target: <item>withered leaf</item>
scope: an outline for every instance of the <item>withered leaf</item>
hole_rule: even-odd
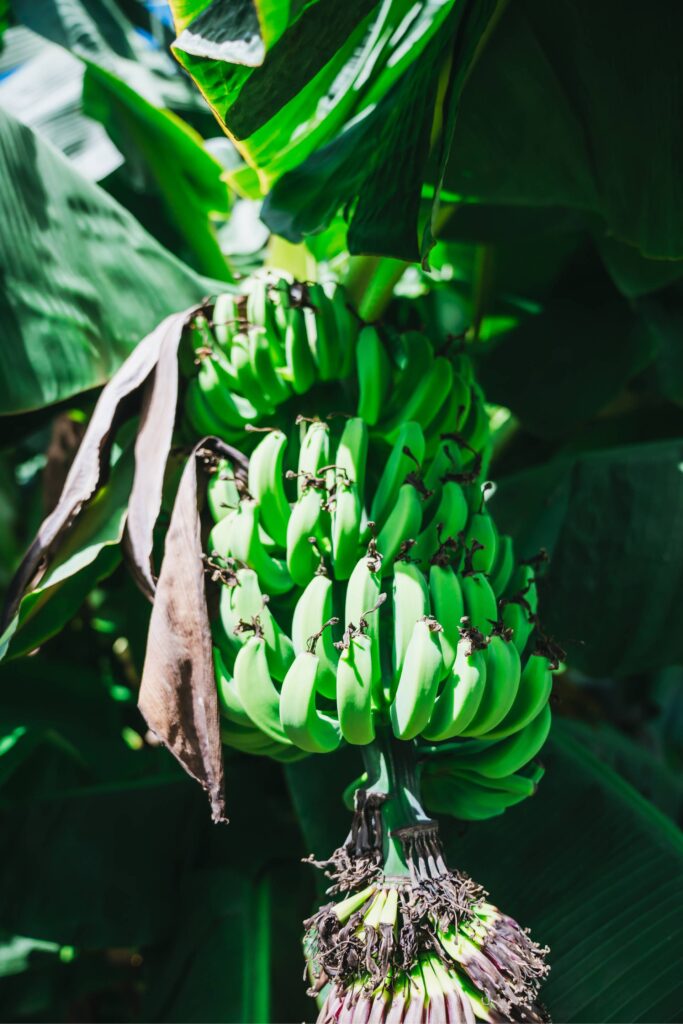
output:
[[[178,343],[184,324],[194,310],[190,309],[168,317],[140,342],[102,391],[78,451],[69,471],[57,505],[43,521],[36,536],[9,586],[0,629],[1,633],[15,616],[23,594],[45,568],[61,537],[79,511],[95,494],[103,474],[103,457],[115,425],[116,415],[123,400],[142,385],[157,364],[162,349]]]
[[[214,678],[211,635],[206,597],[197,486],[197,460],[195,450],[184,468],[171,517],[151,617],[139,699],[139,707],[151,730],[159,737],[189,774],[208,792],[214,822],[225,821],[224,776],[217,693]]]
[[[169,454],[175,421],[179,379],[178,360],[178,348],[183,328],[194,311],[189,309],[174,330],[168,330],[161,340],[157,363],[146,385],[142,413],[135,444],[135,474],[129,502],[124,547],[128,565],[140,589],[151,601],[155,590],[152,561],[153,531],[161,506],[164,475]]]

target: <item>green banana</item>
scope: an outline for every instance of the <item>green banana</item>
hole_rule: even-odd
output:
[[[376,425],[383,411],[391,379],[391,363],[376,329],[372,326],[364,326],[360,332],[356,346],[356,368],[359,390],[357,415],[371,427]]]
[[[304,589],[294,609],[292,621],[292,642],[297,655],[307,650],[314,637],[318,637],[315,648],[319,663],[317,674],[317,685],[320,693],[325,697],[334,698],[336,694],[336,670],[339,656],[334,644],[331,628],[324,628],[333,618],[333,583],[327,576],[315,575]]]
[[[303,394],[309,391],[317,378],[317,368],[310,348],[304,310],[299,307],[292,307],[287,314],[287,324],[285,332],[285,354],[287,370],[287,378],[296,394]]]
[[[228,671],[219,649],[214,647],[213,651],[214,667],[220,711],[222,715],[229,721],[242,726],[249,726],[253,725],[239,697],[234,679]]]
[[[185,413],[191,425],[200,436],[210,436],[214,435],[225,440],[239,440],[241,433],[234,428],[229,426],[221,419],[217,418],[207,403],[197,379],[191,379],[188,384],[185,397],[184,408]]]
[[[519,686],[521,669],[519,655],[515,646],[498,634],[494,634],[490,638],[485,654],[487,668],[486,675],[486,688],[476,714],[470,724],[461,734],[475,737],[484,736],[503,720],[513,705]]]
[[[221,736],[222,742],[243,753],[261,756],[276,757],[278,752],[285,749],[293,749],[292,747],[286,748],[281,744],[273,740],[254,725],[248,726],[242,726],[236,723],[223,721],[221,725]]]
[[[528,640],[535,627],[535,617],[538,605],[538,601],[535,580],[535,570],[529,565],[520,565],[514,572],[507,587],[505,597],[501,603],[502,609],[502,620],[506,628],[512,629],[512,639],[520,654],[524,651]]]
[[[448,481],[443,486],[439,504],[430,522],[417,538],[416,546],[411,550],[411,555],[426,569],[432,559],[438,552],[441,544],[446,541],[455,541],[467,522],[468,510],[467,502],[462,488],[458,482]]]
[[[495,560],[491,569],[489,579],[492,588],[497,597],[502,596],[510,581],[514,567],[514,547],[511,537],[507,535],[499,535],[497,544]]]
[[[232,337],[238,327],[239,316],[237,307],[236,298],[232,293],[225,293],[218,296],[215,301],[212,315],[213,325],[213,334],[218,345],[225,355],[229,358]]]
[[[393,651],[393,667],[394,677],[398,678],[402,670],[406,653],[416,621],[430,614],[430,604],[428,587],[424,576],[418,567],[412,563],[402,561],[395,563],[393,585],[393,612],[394,628]]]
[[[346,421],[335,453],[334,462],[337,472],[345,474],[349,482],[355,483],[360,502],[364,501],[366,468],[368,449],[368,432],[366,423],[359,417],[352,417]]]
[[[498,621],[498,609],[495,595],[485,575],[480,572],[462,576],[461,583],[465,609],[470,625],[486,635],[490,635],[493,625]]]
[[[436,742],[459,736],[468,726],[477,712],[485,690],[487,666],[484,649],[473,647],[471,639],[467,637],[461,640],[458,646],[453,667],[436,699],[428,725],[421,731],[425,739]]]
[[[252,331],[264,340],[271,368],[284,365],[284,358],[282,339],[284,316],[280,303],[273,300],[282,294],[277,288],[281,281],[270,272],[254,275],[251,279],[246,304],[246,318]],[[288,291],[290,283],[284,280],[284,287]]]
[[[318,283],[308,285],[308,300],[310,304],[304,311],[309,343],[321,380],[327,381],[336,379],[340,356],[337,322],[334,308],[322,285]]]
[[[258,419],[259,411],[245,398],[237,394],[234,390],[235,385],[232,376],[225,370],[217,359],[210,357],[201,359],[197,380],[206,404],[217,421],[222,423],[228,428],[243,430],[246,423],[252,423]]]
[[[364,745],[372,742],[375,734],[372,707],[373,675],[373,639],[365,634],[357,634],[350,637],[348,645],[341,652],[337,669],[337,714],[342,736],[349,743],[355,745]]]
[[[317,679],[319,664],[317,656],[312,652],[305,650],[298,654],[284,679],[280,696],[280,721],[285,733],[292,743],[309,753],[327,753],[336,749],[340,744],[341,736],[339,725],[336,720],[318,711],[316,707]]]
[[[234,677],[239,698],[246,712],[255,725],[273,740],[287,744],[291,743],[283,729],[280,720],[280,696],[272,681],[268,666],[265,641],[261,636],[252,635],[237,654],[234,670]]]
[[[519,687],[513,704],[506,716],[496,727],[487,733],[487,739],[501,739],[521,730],[536,717],[547,703],[552,689],[552,674],[549,661],[546,657],[531,653],[521,674]]]
[[[429,590],[433,614],[442,626],[442,630],[438,635],[444,666],[444,674],[449,673],[455,660],[460,639],[460,627],[464,609],[461,585],[457,575],[450,565],[432,564],[429,571]]]
[[[433,775],[423,777],[423,793],[426,804],[432,812],[450,815],[462,820],[484,820],[500,815],[509,807],[520,802],[533,793],[535,787],[532,786],[531,792],[516,792],[504,787],[493,789],[481,782],[480,778],[470,773],[450,771],[447,775]],[[444,947],[449,949],[445,940],[441,938]]]
[[[402,411],[410,400],[417,382],[421,381],[430,370],[434,361],[434,354],[431,342],[425,335],[417,331],[408,331],[400,336],[400,344],[395,358],[397,365],[396,381],[392,391],[386,411],[388,416],[401,415]]]
[[[400,489],[409,474],[415,472],[420,466],[424,457],[425,444],[422,430],[419,424],[409,421],[402,425],[380,478],[372,501],[370,518],[380,527],[386,520],[395,503]]]
[[[255,501],[243,499],[236,512],[224,518],[212,532],[212,536],[225,525],[227,536],[227,552],[219,551],[220,554],[227,554],[255,571],[266,594],[275,595],[284,593],[291,589],[293,580],[285,564],[280,560],[273,558],[265,548],[259,531],[260,517],[260,507]]]
[[[377,538],[377,548],[386,565],[390,564],[399,552],[403,543],[409,540],[415,540],[422,520],[422,506],[420,494],[412,483],[407,483],[400,486],[395,505],[388,516]]]
[[[529,722],[524,728],[502,740],[492,742],[483,749],[479,748],[475,751],[469,752],[465,742],[457,755],[457,767],[472,771],[491,779],[501,779],[518,771],[535,758],[546,741],[550,728],[552,715],[547,702],[536,717]]]
[[[344,289],[340,285],[331,283],[323,286],[325,291],[332,304],[336,323],[339,355],[338,376],[340,380],[344,380],[350,376],[353,369],[359,321],[357,317],[348,305],[347,296]]]
[[[298,587],[305,587],[313,577],[319,567],[320,561],[313,544],[319,532],[323,500],[316,488],[310,487],[299,498],[293,507],[287,527],[286,544],[288,573]]]
[[[374,555],[364,555],[358,561],[347,583],[345,601],[345,630],[360,628],[362,619],[366,622],[365,632],[369,640],[372,663],[372,683],[376,687],[381,681],[379,605],[383,599],[381,595],[381,560]]]
[[[261,387],[267,401],[275,407],[290,398],[291,392],[286,382],[277,371],[273,363],[273,356],[268,339],[261,329],[251,327],[248,334],[249,358],[253,375]]]
[[[298,496],[301,497],[306,489],[310,486],[310,478],[318,477],[318,471],[329,463],[329,427],[319,420],[315,420],[307,426],[300,450],[298,464],[298,481],[297,486]]]
[[[283,463],[287,441],[286,435],[280,430],[272,430],[264,436],[252,453],[249,461],[248,480],[249,492],[259,505],[261,522],[268,533],[278,545],[285,547],[287,539],[287,526],[291,511],[284,487]]]
[[[233,466],[226,460],[221,460],[209,478],[207,486],[207,502],[214,521],[218,522],[226,516],[230,511],[234,511],[239,503],[240,497],[235,481]]]
[[[245,330],[241,330],[233,336],[230,352],[230,359],[237,381],[237,388],[262,416],[273,416],[275,406],[269,399],[254,372],[251,359],[251,347],[249,334]]]
[[[391,444],[399,437],[403,421],[412,420],[418,422],[424,432],[428,428],[447,399],[452,386],[453,372],[450,362],[442,357],[437,357],[426,375],[416,383],[409,398],[404,407],[394,418],[380,424],[381,432]]]
[[[294,659],[295,648],[292,642],[276,621],[260,588],[258,574],[251,569],[240,568],[236,574],[236,585],[223,587],[219,599],[219,619],[224,635],[218,639],[225,644],[227,654],[234,658],[247,640],[249,631],[243,624],[257,624],[266,644],[269,669],[275,679],[282,680]]]
[[[355,485],[348,486],[338,475],[335,487],[331,517],[332,545],[332,557],[335,577],[339,580],[349,579],[358,558],[360,543],[361,517],[361,502]]]
[[[489,573],[495,561],[497,546],[497,533],[494,522],[489,514],[485,512],[477,512],[470,517],[465,536],[465,546],[471,550],[471,567],[476,572]]]
[[[407,740],[415,738],[429,722],[442,672],[443,663],[437,635],[441,628],[438,622],[430,617],[423,617],[415,623],[405,654],[393,702],[390,709],[390,715],[393,731],[397,738]]]

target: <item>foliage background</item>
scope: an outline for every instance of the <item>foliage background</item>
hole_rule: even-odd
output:
[[[683,634],[678,624],[683,574],[683,293],[683,207],[678,43],[683,11],[664,1],[645,10],[588,0],[430,3],[407,22],[407,4],[350,2],[335,20],[329,2],[235,5],[176,1],[179,63],[168,55],[175,33],[167,6],[130,0],[0,0],[0,370],[0,582],[5,586],[43,515],[54,503],[99,387],[160,318],[209,294],[279,250],[263,223],[295,242],[305,237],[310,256],[362,274],[377,263],[349,260],[348,252],[412,259],[429,253],[431,271],[407,270],[388,318],[444,334],[468,329],[497,430],[494,513],[528,556],[544,545],[552,556],[543,589],[545,621],[568,650],[568,669],[556,680],[554,735],[544,755],[547,774],[536,798],[486,824],[447,824],[449,855],[553,949],[546,999],[556,1021],[674,1021],[680,1005]],[[227,763],[230,827],[210,825],[203,795],[150,739],[135,704],[149,610],[119,563],[128,467],[123,432],[117,469],[57,573],[23,609],[23,622],[0,671],[0,1019],[27,1021],[295,1021],[311,1016],[300,975],[299,923],[313,905],[316,881],[300,857],[333,849],[346,833],[341,788],[359,772],[353,751],[283,768],[234,754]],[[350,76],[357,42],[374,29],[380,39],[362,84]],[[405,62],[388,62],[390,27],[403,26]],[[229,143],[182,65],[188,69],[239,145]],[[397,277],[404,267],[388,261],[379,270]]]

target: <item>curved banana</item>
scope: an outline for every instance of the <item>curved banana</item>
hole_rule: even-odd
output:
[[[237,331],[239,318],[236,300],[236,296],[231,293],[224,293],[216,297],[212,314],[213,328],[213,334],[218,345],[225,355],[229,358],[232,336]]]
[[[448,398],[452,386],[453,372],[450,362],[442,357],[437,357],[426,375],[417,382],[404,408],[392,419],[380,425],[381,432],[391,444],[399,435],[402,424],[405,420],[417,421],[425,432]]]
[[[370,517],[380,528],[387,518],[396,501],[400,487],[404,484],[408,474],[413,473],[421,466],[424,457],[425,443],[423,433],[419,423],[408,421],[402,425],[380,478],[372,501]]]
[[[408,331],[400,335],[398,350],[395,357],[397,365],[396,379],[385,412],[388,417],[400,415],[413,394],[417,382],[423,380],[426,374],[430,372],[434,359],[433,345],[426,335],[418,331]]]
[[[216,417],[212,409],[208,406],[197,379],[191,379],[188,384],[185,396],[184,411],[191,425],[199,435],[207,436],[214,435],[227,440],[239,440],[242,434],[235,429],[227,425],[223,420]]]
[[[426,804],[432,812],[451,815],[462,820],[483,820],[500,815],[508,808],[533,795],[536,789],[535,783],[520,776],[511,776],[492,785],[489,780],[470,772],[449,769],[445,774],[426,774],[423,778],[423,792]],[[442,940],[448,951],[455,956],[455,949],[449,948],[446,941]]]
[[[303,394],[310,390],[317,377],[317,368],[310,348],[304,310],[299,307],[292,307],[287,314],[287,324],[285,332],[285,354],[288,380],[296,394]]]
[[[360,332],[356,346],[356,368],[359,390],[357,415],[371,427],[376,425],[382,413],[391,381],[391,364],[375,326],[367,325]]]
[[[249,460],[248,481],[249,492],[259,505],[261,522],[269,535],[280,547],[285,547],[287,540],[287,526],[291,511],[284,487],[283,463],[287,441],[286,435],[280,430],[272,430],[264,436],[252,453]]]
[[[235,681],[228,671],[219,649],[215,646],[213,650],[214,668],[220,712],[229,721],[236,724],[246,726],[254,726],[239,697]]]
[[[441,627],[434,618],[424,617],[415,623],[403,662],[394,699],[390,709],[390,716],[394,734],[398,739],[409,740],[415,738],[428,723],[432,712],[443,665],[440,646],[437,637]]]
[[[485,654],[487,668],[485,691],[476,714],[467,729],[463,730],[462,735],[477,737],[483,737],[503,720],[513,705],[519,687],[521,668],[519,655],[515,646],[498,634],[494,634],[490,638]]]
[[[468,726],[477,712],[485,690],[487,666],[485,658],[485,649],[473,648],[471,638],[463,638],[459,643],[453,668],[436,700],[428,725],[421,731],[426,740],[437,742],[459,736]]]
[[[450,565],[432,564],[429,571],[429,590],[433,614],[442,627],[442,631],[438,635],[444,666],[444,674],[449,673],[455,660],[460,639],[460,630],[461,620],[464,613],[464,604],[460,582],[456,573]]]
[[[416,622],[430,613],[430,603],[428,587],[424,576],[419,568],[411,562],[395,562],[393,585],[393,613],[394,627],[393,650],[393,669],[395,678],[400,677],[406,653]]]
[[[312,543],[319,533],[323,499],[316,489],[311,487],[304,491],[293,507],[288,523],[286,536],[287,566],[290,577],[297,586],[305,587],[313,577],[319,566],[319,558]]]
[[[351,417],[345,423],[334,457],[334,463],[338,473],[345,474],[348,481],[355,484],[360,501],[364,501],[366,468],[368,449],[368,430],[365,421],[359,417]]]
[[[349,578],[358,559],[360,544],[361,516],[361,502],[355,485],[348,486],[338,476],[331,515],[332,555],[335,579],[344,580]]]
[[[437,553],[442,543],[449,540],[455,543],[459,533],[464,529],[469,512],[467,502],[461,485],[454,481],[448,481],[442,486],[440,502],[429,523],[419,535],[415,545],[410,554],[425,568],[429,565],[430,561]]]
[[[253,422],[259,418],[259,411],[245,398],[235,392],[235,381],[216,358],[206,357],[201,360],[197,380],[206,404],[218,421],[230,428],[243,430],[245,424]]]
[[[386,565],[390,564],[399,552],[403,543],[408,540],[415,540],[422,520],[422,504],[420,495],[412,483],[405,483],[399,489],[395,504],[388,516],[377,538],[377,548],[384,560]]]
[[[381,684],[380,637],[380,627],[379,606],[383,598],[381,594],[381,565],[379,559],[364,555],[358,561],[347,583],[345,602],[345,632],[353,628],[360,629],[362,619],[366,623],[364,631],[368,638],[372,664],[371,680],[374,686]]]
[[[552,716],[550,708],[547,703],[533,720],[521,730],[502,740],[492,742],[469,753],[467,744],[463,742],[463,749],[456,754],[458,767],[467,769],[491,779],[501,779],[518,771],[530,762],[539,753],[549,734]]]
[[[280,696],[272,681],[268,666],[265,641],[261,636],[252,635],[237,654],[234,670],[234,677],[239,698],[246,712],[254,723],[267,735],[275,741],[287,744],[292,743],[283,730],[280,720]]]
[[[514,567],[514,547],[511,536],[506,535],[499,535],[496,550],[495,560],[491,568],[489,579],[492,588],[497,597],[502,596],[510,581]]]
[[[329,463],[329,427],[321,421],[315,420],[308,425],[301,445],[298,462],[298,476],[297,489],[300,498],[310,485],[310,478],[318,476],[318,471]]]
[[[352,372],[353,368],[359,322],[358,318],[349,306],[346,293],[343,287],[338,284],[329,283],[323,286],[332,304],[336,323],[339,354],[338,376],[341,381],[349,377]]]
[[[249,631],[244,625],[257,624],[265,642],[270,673],[275,679],[282,680],[294,659],[295,649],[292,642],[276,621],[261,590],[257,573],[250,569],[241,568],[236,572],[236,586],[221,588],[219,600],[219,620],[223,633],[219,640],[225,642],[228,655],[234,658],[249,637]]]
[[[512,630],[512,639],[520,654],[524,651],[528,640],[535,627],[535,618],[538,606],[538,600],[535,579],[535,570],[529,565],[520,565],[514,572],[507,587],[505,597],[501,603],[502,609],[502,618],[504,625]]]
[[[236,485],[233,467],[227,460],[221,460],[209,478],[207,485],[207,502],[212,516],[215,522],[222,520],[230,511],[234,511],[239,504],[240,496]]]
[[[329,753],[340,745],[341,735],[339,724],[335,719],[318,711],[316,707],[316,696],[318,689],[316,681],[319,665],[316,655],[308,651],[303,651],[297,655],[284,680],[280,696],[280,721],[286,735],[296,745],[309,753]]]
[[[293,580],[285,563],[272,557],[265,548],[259,531],[260,509],[256,501],[243,499],[236,512],[224,518],[212,532],[212,536],[225,524],[229,524],[227,541],[228,547],[227,553],[256,572],[265,594],[276,595],[287,592],[293,585]]]
[[[371,637],[365,634],[358,634],[351,637],[348,646],[342,650],[337,669],[337,713],[342,736],[349,743],[355,745],[364,745],[373,741],[375,734],[372,707],[373,675],[373,642]]]
[[[222,721],[220,730],[222,742],[240,752],[257,756],[276,757],[278,752],[285,750],[293,750],[293,746],[285,747],[264,733],[252,723],[248,726],[243,726],[232,722]]]
[[[334,698],[336,694],[336,671],[339,655],[334,645],[331,628],[325,627],[333,617],[333,585],[331,579],[322,575],[315,575],[304,589],[294,609],[292,621],[292,641],[297,655],[309,649],[309,645],[316,636],[315,650],[319,663],[317,674],[317,688],[324,697]]]
[[[290,397],[291,392],[287,384],[274,365],[272,351],[267,337],[261,329],[251,327],[248,333],[249,359],[253,375],[260,386],[267,401],[274,406],[280,405]]]
[[[486,635],[490,635],[493,625],[498,621],[498,608],[495,595],[485,575],[480,572],[462,576],[461,585],[465,609],[470,625]]]
[[[282,337],[285,315],[281,299],[284,291],[289,291],[289,282],[285,279],[281,280],[270,272],[252,275],[246,302],[246,319],[251,328],[264,340],[269,353],[271,365],[276,368],[284,365],[283,337]],[[284,288],[278,287],[282,284]]]
[[[334,306],[320,283],[313,283],[308,286],[308,298],[311,306],[304,309],[309,343],[321,380],[326,381],[333,380],[337,377],[340,355],[337,321]]]
[[[262,416],[271,416],[274,411],[274,404],[269,400],[254,373],[250,352],[250,341],[249,334],[243,329],[233,335],[230,351],[230,359],[237,381],[237,388]]]
[[[497,546],[497,530],[491,516],[486,512],[477,512],[471,516],[465,534],[465,546],[472,549],[471,560],[472,569],[477,572],[489,573],[495,561]]]
[[[501,739],[521,730],[536,717],[548,702],[552,688],[552,674],[549,660],[541,655],[531,653],[521,674],[519,687],[513,704],[505,718],[493,729],[486,734],[488,739]]]

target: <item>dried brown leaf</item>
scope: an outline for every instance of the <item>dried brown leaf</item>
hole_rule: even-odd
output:
[[[197,487],[197,459],[194,451],[184,469],[173,509],[152,611],[138,705],[150,728],[163,742],[184,768],[208,793],[214,822],[225,821],[224,779],[218,701],[213,669],[212,640],[207,606]]]
[[[43,521],[36,536],[15,575],[8,590],[0,632],[5,629],[16,613],[23,594],[44,570],[61,537],[85,503],[93,497],[101,481],[103,470],[104,455],[113,432],[117,413],[123,400],[142,385],[157,364],[161,353],[175,341],[176,347],[185,324],[193,309],[166,317],[157,328],[142,340],[102,391],[76,456],[72,464],[56,507]]]

